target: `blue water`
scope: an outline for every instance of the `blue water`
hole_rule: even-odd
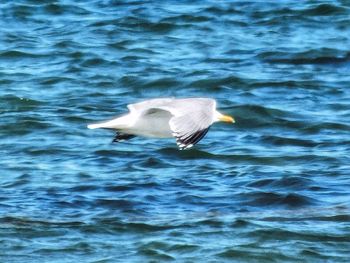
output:
[[[350,45],[350,3],[346,1],[213,1],[49,1],[23,0],[0,2],[0,231],[0,262],[226,262],[350,262]],[[87,124],[125,113],[127,104],[149,98],[166,96],[187,97],[210,97],[217,100],[220,111],[235,116],[235,125],[215,124],[204,139],[190,151],[178,151],[174,139],[148,139],[136,138],[124,143],[112,144],[114,133],[110,131],[85,129]]]

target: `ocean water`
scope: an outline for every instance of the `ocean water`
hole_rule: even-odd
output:
[[[198,262],[350,262],[350,2],[345,0],[331,1],[304,0],[296,1],[131,1],[109,0],[78,1],[68,0],[50,1],[23,0],[0,2],[0,262]],[[217,100],[220,111],[235,116],[235,125],[215,124],[204,139],[191,150],[178,151],[174,139],[148,139],[136,138],[124,143],[112,144],[114,132],[103,130],[87,130],[87,123],[108,119],[125,112],[127,104],[150,98],[167,96],[184,97],[210,97]]]

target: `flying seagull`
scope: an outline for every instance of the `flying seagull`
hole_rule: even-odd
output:
[[[213,123],[220,121],[234,123],[235,121],[233,117],[219,113],[216,109],[216,101],[209,98],[183,98],[179,99],[171,98],[158,98],[127,105],[130,112],[127,114],[111,120],[99,123],[87,125],[89,129],[103,128],[116,130],[117,132],[113,142],[118,142],[131,139],[136,136],[159,138],[168,138],[175,137],[178,146],[180,150],[186,149],[191,147],[200,141],[206,134]]]

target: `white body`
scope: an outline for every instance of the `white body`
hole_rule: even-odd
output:
[[[228,116],[223,115],[216,110],[216,104],[215,100],[206,98],[191,98],[183,99],[163,98],[161,99],[154,99],[128,105],[130,113],[106,122],[88,125],[89,129],[101,128],[114,129],[123,134],[134,135],[148,137],[166,138],[175,137],[180,148],[181,149],[189,148],[203,138],[212,123],[221,120],[223,121],[234,122],[233,118]]]

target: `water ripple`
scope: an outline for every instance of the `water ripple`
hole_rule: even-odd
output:
[[[349,91],[350,39],[348,35],[350,7],[346,1],[238,1],[164,2],[127,0],[119,1],[46,1],[24,0],[1,3],[0,62],[0,137],[1,143],[0,212],[1,262],[140,262],[177,261],[184,262],[211,261],[299,262],[301,258],[311,262],[349,262],[349,176],[350,124]],[[215,124],[203,140],[190,151],[178,151],[174,139],[152,139],[138,138],[118,144],[111,143],[114,132],[86,130],[86,124],[125,113],[127,104],[148,98],[169,96],[188,97],[214,97],[221,112],[235,116],[235,125]]]

